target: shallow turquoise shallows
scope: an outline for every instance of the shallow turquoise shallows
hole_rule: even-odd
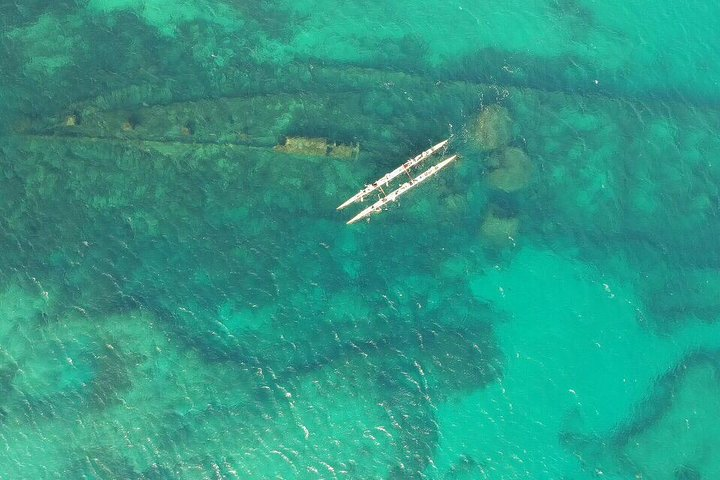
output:
[[[400,479],[475,480],[712,480],[720,478],[720,155],[720,3],[707,0],[425,0],[73,0],[0,3],[0,480]],[[379,207],[349,226],[345,223],[377,200]],[[336,208],[366,186],[369,193],[342,209]],[[447,139],[432,155],[416,156]]]

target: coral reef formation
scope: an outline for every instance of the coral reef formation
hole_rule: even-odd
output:
[[[471,123],[470,128],[469,136],[471,143],[476,147],[484,151],[489,151],[504,147],[509,144],[512,138],[512,120],[508,111],[505,107],[498,105],[490,105],[482,110],[475,120]]]
[[[510,215],[501,208],[491,204],[488,208],[480,228],[481,236],[488,245],[494,248],[503,248],[514,245],[519,230],[520,222],[516,216]]]
[[[328,335],[312,334],[312,348],[321,351],[310,364],[307,357],[276,369],[267,361],[253,367],[237,358],[222,360],[208,358],[207,350],[187,348],[181,336],[171,334],[168,325],[145,311],[88,319],[86,315],[49,306],[42,293],[33,295],[13,285],[0,293],[0,310],[7,322],[0,324],[0,386],[8,387],[0,402],[0,432],[8,455],[47,455],[44,464],[28,465],[24,473],[33,476],[45,467],[60,471],[70,468],[92,471],[94,465],[78,466],[84,452],[93,451],[93,461],[118,478],[138,478],[151,475],[154,469],[185,470],[195,458],[223,455],[222,468],[269,477],[293,476],[298,472],[332,470],[367,479],[382,470],[384,476],[416,477],[430,464],[438,438],[434,404],[451,394],[478,390],[499,377],[501,370],[491,326],[482,322],[461,328],[437,324],[410,330],[410,325],[383,332],[364,333],[362,338],[339,346],[337,333]],[[264,355],[258,335],[268,336],[272,329],[236,331],[254,345],[250,353]],[[76,429],[70,442],[43,442],[78,424],[93,423],[93,428]],[[112,453],[115,442],[135,447]],[[211,460],[193,468],[212,469]],[[239,449],[227,448],[241,436]],[[283,341],[267,347],[286,348]],[[43,310],[53,319],[43,320]],[[336,301],[350,300],[342,295]]]
[[[527,154],[521,149],[514,147],[509,147],[493,154],[486,161],[489,171],[487,175],[488,182],[493,188],[507,192],[514,192],[522,189],[526,187],[530,181],[533,173],[533,165]]]

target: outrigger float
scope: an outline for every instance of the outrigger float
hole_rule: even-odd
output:
[[[405,162],[404,164],[372,183],[367,185],[360,191],[337,207],[338,211],[354,203],[364,201],[366,197],[377,190],[382,191],[383,196],[349,220],[348,225],[368,217],[373,214],[381,212],[383,207],[389,203],[395,201],[401,196],[436,174],[442,169],[458,158],[458,155],[453,155],[434,165],[415,177],[410,176],[410,169],[441,150],[446,152],[450,139],[446,139]],[[404,173],[407,174],[410,180],[386,195],[383,188],[389,185],[391,181]]]

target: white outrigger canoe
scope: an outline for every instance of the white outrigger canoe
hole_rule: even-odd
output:
[[[445,159],[433,166],[429,168],[416,177],[411,179],[409,182],[404,183],[398,188],[366,208],[359,213],[346,223],[351,224],[363,219],[375,213],[381,212],[383,207],[389,203],[397,200],[402,195],[437,173],[443,168],[458,158],[458,155],[454,155]]]
[[[356,202],[362,202],[369,194],[378,189],[382,190],[382,186],[387,186],[390,182],[398,176],[404,173],[408,173],[408,170],[447,146],[451,139],[446,139],[405,162],[403,165],[390,172],[371,184],[365,185],[367,186],[336,208],[340,210]]]

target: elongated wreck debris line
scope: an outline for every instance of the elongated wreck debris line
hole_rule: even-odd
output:
[[[338,209],[344,208],[350,204],[356,202],[362,202],[367,195],[379,188],[384,193],[382,186],[387,186],[391,180],[403,173],[407,173],[410,180],[366,208],[349,220],[346,224],[351,224],[368,217],[373,214],[381,212],[383,207],[389,203],[395,201],[402,195],[436,174],[442,169],[458,158],[458,155],[453,155],[443,160],[429,168],[414,178],[410,174],[408,169],[442,149],[446,147],[449,141],[449,139],[439,143],[415,157],[409,160],[400,167],[387,174],[377,181],[369,185],[338,207]]]

